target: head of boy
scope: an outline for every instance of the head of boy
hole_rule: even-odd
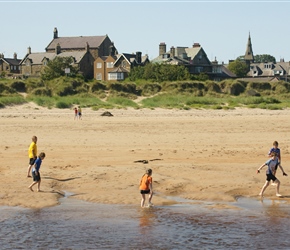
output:
[[[273,147],[276,148],[278,148],[278,142],[276,141],[273,142]]]
[[[44,152],[42,152],[39,154],[39,158],[43,160],[45,157],[46,156]]]
[[[37,136],[33,136],[32,139],[32,140],[35,144],[37,141]]]
[[[277,153],[276,152],[272,152],[271,155],[272,159],[275,159],[277,157]]]
[[[146,174],[150,176],[151,174],[152,176],[152,169],[147,169],[146,172]]]

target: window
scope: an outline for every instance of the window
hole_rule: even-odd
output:
[[[98,68],[102,68],[102,63],[97,63],[96,67]]]
[[[108,76],[109,79],[107,80],[123,80],[124,78],[124,74],[121,72],[117,72],[115,73],[109,73]]]
[[[126,66],[126,61],[124,61],[126,60],[122,61],[121,66],[125,68]]]
[[[97,73],[96,76],[97,81],[98,80],[102,80],[102,74],[101,73]]]
[[[107,62],[107,68],[113,68],[113,62]]]
[[[203,67],[196,67],[195,69],[195,73],[198,73],[203,72]]]

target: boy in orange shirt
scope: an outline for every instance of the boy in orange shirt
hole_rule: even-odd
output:
[[[139,187],[142,198],[141,201],[141,207],[144,207],[145,199],[146,199],[145,194],[149,194],[148,201],[148,207],[154,206],[153,205],[151,202],[151,200],[153,196],[153,192],[152,179],[151,174],[152,176],[152,169],[147,169],[145,174],[141,178]]]

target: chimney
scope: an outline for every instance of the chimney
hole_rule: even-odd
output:
[[[175,49],[173,45],[170,49],[170,57],[174,57],[175,55]]]
[[[29,46],[27,50],[27,54],[31,54],[31,47]]]
[[[61,47],[59,43],[56,45],[55,52],[57,55],[61,53]]]
[[[53,32],[54,34],[53,38],[55,39],[58,38],[58,31],[56,27],[55,27]]]
[[[192,47],[194,48],[199,47],[200,47],[200,44],[198,43],[194,43]]]
[[[90,48],[89,44],[90,43],[86,42],[86,51],[89,52]]]
[[[163,42],[159,44],[159,56],[165,54],[166,52],[166,44]]]
[[[136,60],[138,64],[141,64],[142,60],[142,52],[136,52]]]
[[[17,53],[14,53],[14,59],[17,59]]]

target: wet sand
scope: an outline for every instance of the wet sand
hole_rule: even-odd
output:
[[[181,203],[174,197],[202,202],[206,201],[213,202],[213,207],[225,209],[233,207],[223,202],[235,202],[239,196],[259,200],[258,194],[265,181],[265,169],[257,176],[256,169],[268,159],[267,154],[274,140],[278,140],[282,153],[282,163],[284,170],[290,174],[289,159],[289,145],[290,110],[274,111],[254,109],[216,110],[165,110],[161,109],[151,110],[146,109],[108,110],[115,116],[111,117],[100,116],[105,110],[93,111],[88,108],[83,108],[83,120],[74,120],[74,110],[47,109],[30,104],[0,109],[1,159],[0,171],[1,177],[0,206],[19,206],[29,208],[43,208],[57,205],[64,192],[74,193],[73,198],[94,203],[111,204],[139,205],[140,197],[138,183],[146,168],[153,168],[153,181],[155,196],[152,202],[157,206],[164,206]],[[44,151],[47,155],[41,167],[42,182],[41,186],[42,192],[31,192],[27,187],[33,180],[26,177],[28,162],[27,151],[33,134],[38,136],[38,152]],[[278,171],[277,176],[281,181],[281,198],[275,197],[275,187],[271,186],[264,192],[267,199],[289,203],[290,199],[290,188],[289,177],[285,177]],[[144,164],[144,160],[149,162]]]

